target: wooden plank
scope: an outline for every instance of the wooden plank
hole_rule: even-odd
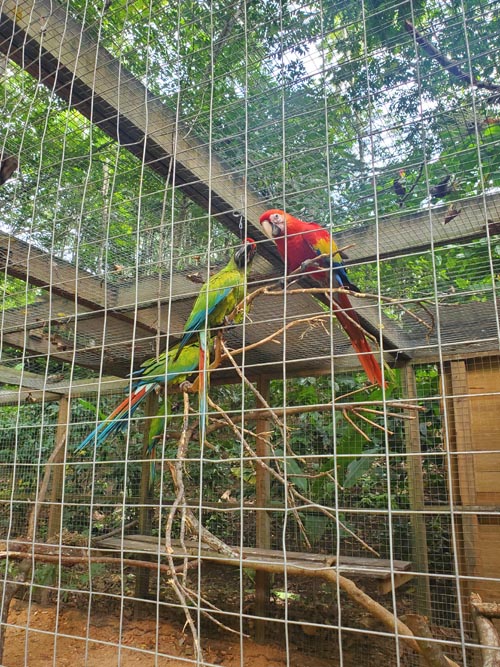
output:
[[[498,470],[492,471],[482,471],[480,474],[476,474],[477,483],[476,488],[477,493],[492,493],[499,485],[499,477]]]
[[[490,452],[482,454],[476,454],[474,457],[474,463],[475,469],[477,473],[490,472],[500,473],[500,453],[496,454],[493,454]],[[497,474],[494,488],[498,486],[498,482],[499,478]],[[497,414],[497,420],[498,418],[498,412]]]
[[[415,576],[413,572],[408,572],[412,565],[408,561],[342,556],[339,564],[335,565],[335,557],[322,554],[315,554],[300,552],[286,552],[286,563],[305,570],[314,571],[335,567],[340,573],[353,577],[376,579],[379,592],[384,595],[393,589],[392,580],[396,588],[404,584]],[[252,548],[246,547],[242,550],[242,561],[238,559],[228,559],[224,556],[199,547],[198,542],[190,540],[185,542],[186,549],[181,549],[178,540],[173,540],[174,558],[199,557],[208,561],[215,561],[221,564],[239,566],[241,562],[242,567],[248,569],[262,570],[262,564],[267,563],[280,565],[284,563],[284,552],[277,550]],[[102,539],[95,544],[100,549],[109,549],[138,554],[165,553],[165,547],[158,537],[139,535],[130,535],[123,539],[114,537]]]
[[[477,501],[481,506],[493,508],[495,506],[500,507],[500,491],[492,492],[494,491],[490,491],[485,493],[477,493]]]
[[[394,573],[394,588],[397,588],[403,585],[413,579],[415,575],[410,573]],[[393,589],[393,583],[390,575],[383,581],[378,582],[377,586],[379,593],[384,595],[390,593]],[[421,577],[417,577],[417,582],[423,578]],[[429,581],[426,577],[424,581]]]
[[[225,165],[191,132],[179,122],[177,116],[155,96],[116,59],[96,42],[67,9],[49,0],[6,0],[2,5],[0,32],[0,50],[50,88],[122,145],[164,177],[173,177],[177,186],[182,187],[185,194],[219,218],[223,224],[238,233],[239,217],[232,214],[236,211],[244,213],[249,227],[248,234],[258,240],[264,238],[257,218],[266,206],[246,185],[243,174],[235,174],[233,169]],[[271,244],[267,244],[262,253],[276,260],[277,253]],[[176,164],[172,170],[172,158]]]
[[[348,569],[353,572],[373,572],[373,574],[388,574],[392,571],[404,572],[410,569],[411,565],[409,561],[346,556],[341,556],[339,569]],[[156,536],[142,535],[128,535],[124,538],[118,537],[104,538],[95,542],[100,549],[107,548],[118,549],[125,551],[134,551],[138,553],[142,550],[148,553],[165,553],[165,547],[162,539]],[[285,558],[285,553],[279,550],[245,547],[241,550],[237,547],[231,547],[243,554],[243,565],[260,561],[274,561],[283,562]],[[324,554],[317,554],[302,552],[286,551],[286,557],[287,561],[299,562],[310,568],[331,567],[331,560],[335,561],[335,557]],[[172,540],[175,557],[196,556],[220,558],[221,555],[203,548],[199,549],[198,542],[193,540],[185,541],[186,551],[181,550],[179,541]]]
[[[471,418],[466,366],[464,360],[458,360],[446,365],[443,394],[447,402],[448,412],[448,440],[450,448],[451,469],[447,472],[451,477],[454,504],[473,505],[477,504],[472,458],[461,453],[470,451],[472,444]],[[469,614],[469,597],[471,590],[471,580],[466,577],[476,575],[477,561],[475,549],[478,539],[478,523],[477,516],[466,514],[459,515],[455,514],[456,542],[453,547],[456,551],[459,574],[462,578],[460,592],[462,607],[465,614]]]
[[[458,482],[461,502],[465,505],[473,505],[477,503],[475,495],[477,487],[472,456],[466,454],[472,450],[473,438],[471,424],[472,418],[466,367],[465,363],[460,361],[450,363],[450,372],[455,425],[455,433],[453,449],[455,453],[453,457],[456,461],[458,476]]]

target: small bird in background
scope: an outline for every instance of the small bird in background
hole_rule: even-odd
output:
[[[393,180],[393,189],[396,194],[399,198],[403,198],[406,194],[407,190],[406,189],[406,173],[404,169],[399,170],[399,174],[398,178]]]
[[[116,407],[114,411],[91,432],[75,449],[75,454],[89,446],[99,446],[111,435],[125,429],[130,419],[148,394],[159,389],[163,385],[177,386],[183,382],[191,373],[197,369],[200,351],[198,342],[194,341],[180,351],[178,345],[163,353],[157,358],[152,358],[144,362],[139,369],[131,375],[134,379],[131,393]],[[163,419],[161,423],[163,428]]]
[[[487,117],[483,119],[470,120],[466,121],[465,126],[467,134],[474,134],[477,132],[481,132],[489,127],[496,125],[500,125],[500,118],[496,117]]]
[[[439,199],[444,198],[452,192],[456,190],[456,178],[454,174],[449,174],[444,177],[435,185],[430,187],[429,190],[432,198]]]
[[[318,224],[305,222],[281,210],[271,209],[261,215],[260,222],[266,236],[274,241],[281,256],[286,265],[287,274],[296,270],[306,261],[324,254],[316,263],[310,263],[304,271],[312,273],[311,277],[323,286],[330,287],[331,274],[333,274],[333,287],[341,287],[353,291],[360,290],[350,282],[337,246],[329,232]],[[340,324],[348,336],[371,383],[381,386],[384,384],[381,368],[372,351],[359,321],[359,317],[354,309],[347,295],[343,293],[334,293],[331,302],[331,307]]]
[[[12,175],[14,171],[18,168],[19,164],[16,156],[10,156],[4,157],[2,156],[0,164],[0,186],[4,184]]]
[[[225,324],[227,318],[244,297],[247,273],[255,256],[257,248],[255,241],[247,237],[242,244],[238,247],[225,267],[208,279],[201,289],[191,311],[184,328],[184,334],[178,346],[177,356],[181,353],[187,343],[196,335],[199,340],[199,392],[200,402],[199,406],[200,418],[207,413],[205,374],[209,364],[208,352],[206,343],[207,337],[207,331],[221,327]]]

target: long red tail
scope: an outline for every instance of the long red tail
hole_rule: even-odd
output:
[[[338,300],[332,299],[332,308],[339,322],[349,337],[352,346],[358,355],[358,357],[371,383],[383,386],[382,370],[370,347],[362,329],[357,324],[359,320],[358,316],[346,294],[339,293],[335,295]]]
[[[106,419],[102,422],[75,448],[75,452],[81,451],[88,445],[92,445],[96,443],[98,447],[109,435],[115,432],[118,432],[126,428],[127,421],[133,414],[146,395],[155,387],[156,383],[149,384],[146,384],[135,390],[120,403]]]

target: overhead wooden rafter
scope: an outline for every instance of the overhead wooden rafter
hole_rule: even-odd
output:
[[[189,196],[231,230],[238,232],[239,214],[243,215],[254,239],[263,239],[258,220],[260,213],[269,206],[250,189],[244,179],[185,128],[178,118],[115,58],[98,44],[84,27],[70,15],[68,9],[48,0],[4,0],[0,15],[0,51],[30,73],[164,178],[169,178]],[[93,367],[98,367],[102,356],[102,345],[106,345],[109,363],[116,364],[112,347],[130,339],[131,326],[135,326],[135,338],[138,342],[137,359],[152,353],[152,337],[180,330],[196,287],[179,275],[174,285],[156,279],[139,293],[127,287],[113,288],[100,278],[8,235],[0,235],[0,264],[9,274],[51,291],[51,303],[38,304],[37,320],[19,322],[9,311],[4,314],[3,342],[41,354],[52,354],[63,360],[86,361]],[[417,252],[450,243],[484,237],[488,223],[490,233],[496,233],[500,216],[500,196],[490,195],[460,202],[459,224],[444,225],[445,206],[408,214],[399,213],[379,219],[378,225],[369,224],[345,231],[336,238],[340,246],[355,244],[349,251],[351,262],[362,263]],[[89,346],[79,345],[85,352],[81,360],[73,348],[63,349],[57,340],[37,336],[25,331],[63,319],[56,314],[61,311],[78,320],[79,334],[91,336],[93,330],[100,333],[94,341],[95,353],[89,363]],[[406,359],[412,356],[411,344],[396,327],[384,321],[382,329],[383,347]],[[272,244],[264,243],[258,247],[265,260],[261,265],[262,273],[282,273],[282,264]],[[373,332],[379,335],[378,315],[373,308],[364,312]],[[177,300],[174,318],[164,305],[173,299]],[[106,316],[107,340],[100,322]],[[61,308],[54,308],[56,298],[61,299]]]

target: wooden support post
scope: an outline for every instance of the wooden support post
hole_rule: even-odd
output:
[[[47,538],[47,542],[51,542],[61,531],[62,501],[64,481],[64,466],[65,452],[66,448],[64,446],[58,453],[52,464],[52,480],[50,498],[50,506],[48,518]],[[65,396],[60,399],[58,415],[58,421],[56,429],[54,443],[56,444],[66,437],[69,415],[69,399]]]
[[[409,502],[412,513],[410,517],[412,538],[412,568],[423,574],[416,579],[416,610],[419,614],[431,618],[432,610],[429,575],[428,554],[425,515],[421,512],[424,508],[424,489],[419,422],[417,416],[414,420],[405,420],[406,450],[409,455],[407,460]],[[408,399],[417,399],[417,389],[414,368],[408,363],[404,369],[404,385]]]
[[[468,384],[467,367],[464,360],[450,361],[449,371],[444,379],[445,395],[448,399],[448,422],[451,463],[451,468],[448,472],[451,478],[454,506],[462,506],[469,507],[477,505],[474,457],[467,453],[473,450],[473,440],[470,392]],[[467,578],[477,576],[477,561],[479,538],[479,526],[478,515],[466,512],[455,513],[457,544],[452,546],[457,552],[459,574],[462,578],[460,584],[460,593],[462,604],[462,610],[465,621],[471,621],[469,599],[473,582]]]
[[[57,453],[51,465],[51,476],[52,480],[50,494],[50,503],[48,516],[47,537],[47,542],[54,542],[61,531],[62,504],[64,483],[64,464],[66,445]],[[55,433],[54,446],[66,437],[69,417],[69,399],[64,395],[59,401],[58,421]],[[44,605],[49,604],[49,588],[44,588],[41,593],[40,602]],[[54,584],[56,575],[53,575],[49,583]]]
[[[148,418],[144,420],[143,445],[143,456],[144,460],[141,467],[141,477],[139,493],[139,513],[138,530],[140,535],[150,535],[152,528],[152,508],[147,506],[151,504],[150,469],[150,463],[147,456],[147,450],[149,442],[149,432],[151,420]],[[147,599],[149,592],[150,570],[139,567],[136,570],[135,597],[141,600]],[[156,415],[158,408],[158,396],[153,392],[147,397],[145,407],[145,417],[152,417]],[[134,617],[137,619],[142,617],[145,610],[144,605],[141,601],[137,601],[134,608]],[[149,560],[149,556],[144,558]]]
[[[257,465],[256,470],[256,548],[271,549],[271,538],[270,517],[268,512],[265,508],[269,507],[270,497],[270,472]],[[268,612],[271,587],[271,575],[264,571],[257,571],[255,575],[255,612],[257,616],[265,617]],[[269,437],[270,425],[269,417],[265,416],[258,419],[256,423],[256,432],[258,436],[256,442],[256,452],[259,457],[268,457],[270,453],[270,448],[266,441]],[[255,620],[255,640],[260,643],[265,643],[266,620]],[[270,379],[260,376],[257,383],[258,390],[264,399],[268,401]]]

